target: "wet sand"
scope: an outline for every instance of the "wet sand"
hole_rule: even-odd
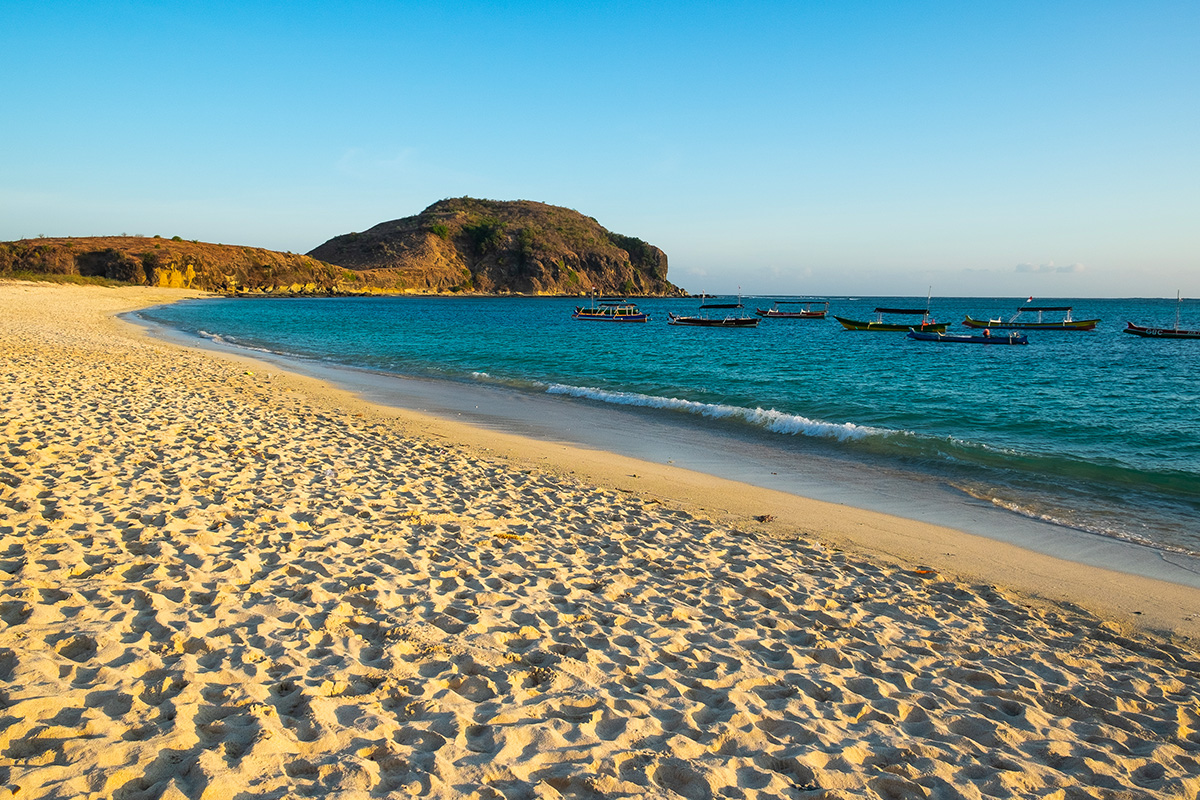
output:
[[[172,798],[423,795],[441,797],[1194,797],[1200,791],[1199,590],[1073,563],[941,527],[754,487],[666,466],[489,431],[368,403],[334,387],[254,361],[157,342],[113,314],[186,296],[184,291],[0,284],[0,796]]]

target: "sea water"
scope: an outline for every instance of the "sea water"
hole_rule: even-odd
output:
[[[695,313],[695,299],[647,299],[638,303],[652,318],[645,324],[574,320],[570,313],[580,301],[560,298],[365,297],[267,299],[217,298],[183,302],[142,312],[142,318],[209,340],[310,362],[351,367],[385,380],[413,378],[455,389],[442,398],[475,391],[491,409],[517,408],[520,398],[535,399],[560,420],[578,419],[587,408],[612,411],[590,427],[622,425],[618,412],[637,415],[639,448],[616,432],[601,445],[641,456],[655,436],[711,435],[730,448],[754,447],[759,463],[785,465],[800,475],[807,464],[822,482],[914,481],[1018,516],[1109,539],[1145,544],[1165,553],[1200,555],[1200,341],[1149,340],[1122,334],[1126,321],[1169,327],[1175,323],[1176,300],[1038,298],[1038,304],[1072,306],[1074,319],[1100,318],[1095,331],[1028,331],[1028,346],[988,346],[919,342],[898,333],[846,331],[831,315],[871,320],[874,307],[924,307],[926,298],[832,297],[829,319],[764,319],[753,330],[669,326],[668,312]],[[1021,298],[934,298],[931,316],[964,334],[963,318],[1010,318]],[[1200,304],[1184,302],[1182,327],[1200,328]],[[748,298],[746,312],[771,305],[772,298]],[[570,430],[547,434],[573,440]]]

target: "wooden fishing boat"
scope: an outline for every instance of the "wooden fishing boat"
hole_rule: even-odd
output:
[[[593,298],[591,305],[587,306],[577,306],[572,314],[574,319],[618,322],[647,322],[650,318],[648,314],[641,312],[635,304],[623,298]]]
[[[756,313],[761,317],[767,318],[812,319],[824,319],[828,313],[829,301],[805,300],[781,300],[774,303],[770,309],[756,308]],[[780,307],[789,305],[800,306],[795,311]]]
[[[1190,330],[1180,328],[1180,316],[1181,296],[1177,294],[1177,310],[1174,328],[1158,328],[1139,326],[1131,322],[1127,322],[1127,327],[1123,332],[1145,338],[1194,339],[1200,339],[1200,330]]]
[[[985,328],[1036,330],[1060,330],[1089,331],[1094,330],[1100,319],[1073,320],[1071,315],[1072,307],[1068,306],[1021,306],[1013,316],[1006,320],[1000,318],[984,320],[977,320],[968,315],[963,323],[966,327],[979,329]],[[1065,312],[1062,320],[1048,320],[1043,316],[1047,312]],[[1023,313],[1037,313],[1037,320],[1023,320],[1019,319]]]
[[[1139,326],[1127,321],[1127,327],[1123,332],[1145,338],[1196,339],[1200,339],[1200,330],[1189,330],[1177,328],[1155,328]]]
[[[992,336],[989,329],[982,335],[958,334],[949,334],[934,332],[920,331],[913,329],[908,334],[908,338],[923,341],[932,341],[946,343],[961,343],[991,345],[1028,345],[1027,336],[1015,332],[1011,332],[1001,336]]]
[[[739,328],[751,328],[758,326],[759,318],[754,316],[747,317],[736,313],[735,310],[745,308],[739,296],[737,303],[706,303],[702,301],[709,296],[704,295],[699,309],[700,313],[695,316],[684,316],[668,312],[668,323],[672,325],[706,327]]]
[[[944,332],[947,328],[949,323],[937,323],[930,316],[928,308],[921,309],[878,307],[873,310],[877,315],[876,320],[864,321],[849,319],[834,315],[834,319],[838,321],[846,330],[862,331],[904,332],[912,330],[917,330],[931,332]],[[884,314],[915,316],[919,315],[921,319],[920,323],[884,321]]]

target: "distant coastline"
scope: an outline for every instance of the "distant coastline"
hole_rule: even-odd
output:
[[[501,296],[585,296],[590,293],[638,296],[681,296],[687,293],[667,280],[667,254],[638,238],[612,233],[578,211],[527,201],[496,201],[459,198],[437,202],[417,215],[379,224],[364,232],[340,235],[304,254],[157,236],[44,237],[0,243],[0,279],[37,275],[73,276],[164,288],[186,288],[231,295],[306,296],[344,296],[390,294]]]

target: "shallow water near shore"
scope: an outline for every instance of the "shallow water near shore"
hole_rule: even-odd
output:
[[[846,332],[833,320],[766,320],[750,331],[668,327],[667,311],[688,312],[693,300],[647,300],[639,303],[653,318],[644,326],[571,320],[572,300],[545,298],[395,298],[205,299],[142,311],[141,318],[216,343],[305,364],[339,383],[356,382],[373,399],[452,415],[525,434],[599,447],[789,491],[961,527],[1020,530],[1043,540],[1041,550],[1106,548],[1104,542],[1141,544],[1170,559],[1200,553],[1200,395],[1188,378],[1200,364],[1200,343],[1143,340],[1120,333],[1125,321],[1173,324],[1175,300],[1040,300],[1043,304],[1074,305],[1074,318],[1102,318],[1094,332],[1031,331],[1028,347],[973,347],[915,342],[900,334]],[[963,298],[933,301],[934,317],[957,323],[965,316],[1008,316],[1021,300]],[[924,298],[831,298],[833,314],[864,319],[876,305],[924,305]]]

